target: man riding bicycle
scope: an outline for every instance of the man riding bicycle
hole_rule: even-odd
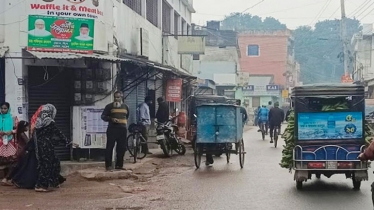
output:
[[[284,112],[283,110],[279,108],[279,102],[275,102],[274,105],[274,106],[269,112],[269,118],[270,136],[271,140],[270,143],[273,143],[273,140],[275,128],[276,126],[279,130],[279,134],[280,132],[281,123],[284,121]]]
[[[262,124],[264,123],[266,124],[265,128],[265,132],[267,136],[268,130],[268,126],[267,128],[268,122],[268,115],[269,111],[264,104],[259,110],[258,113],[258,118],[259,128],[261,128],[257,131],[260,132],[262,131]]]

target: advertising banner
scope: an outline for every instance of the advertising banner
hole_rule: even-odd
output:
[[[86,19],[92,19],[101,20],[104,16],[104,0],[28,0],[29,14],[38,15],[43,15],[61,17],[81,18]]]
[[[31,15],[29,16],[28,31],[28,50],[35,51],[65,52],[86,53],[93,53],[94,39],[94,20],[90,19],[73,18],[49,16]]]
[[[346,139],[351,140],[363,138],[363,125],[362,112],[323,112],[319,113],[298,113],[298,140],[344,140]]]
[[[182,79],[169,79],[167,82],[166,97],[166,101],[171,102],[179,102],[181,101],[182,91]]]
[[[68,52],[79,53],[92,53],[94,50],[107,51],[106,25],[105,12],[105,0],[26,0],[27,10],[27,14],[29,18],[28,28],[29,32],[28,39],[28,51]]]

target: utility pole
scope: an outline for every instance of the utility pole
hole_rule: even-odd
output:
[[[349,62],[348,51],[348,47],[346,26],[346,22],[345,5],[345,0],[341,0],[341,39],[343,43],[343,47],[344,51],[343,50],[344,58],[344,68],[345,76],[348,76],[349,74],[348,70],[349,66],[347,65],[349,65],[348,60]]]

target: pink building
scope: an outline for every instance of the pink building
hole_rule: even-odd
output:
[[[285,87],[289,86],[287,76],[287,72],[293,72],[295,67],[295,63],[293,46],[294,42],[292,38],[290,30],[285,30],[281,31],[250,31],[242,33],[238,35],[238,44],[241,52],[240,60],[241,72],[248,72],[252,76],[271,76],[273,79],[273,83],[282,86],[280,87]]]

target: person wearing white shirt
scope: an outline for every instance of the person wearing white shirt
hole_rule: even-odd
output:
[[[144,99],[146,100],[138,106],[137,120],[139,124],[142,124],[143,126],[142,134],[146,141],[147,139],[148,141],[148,134],[151,123],[151,120],[149,107],[152,103],[152,99],[148,96]],[[151,154],[148,149],[148,147],[146,144],[143,149],[144,149],[143,152],[147,152],[147,154]]]
[[[37,19],[35,22],[35,28],[32,30],[31,30],[28,32],[29,34],[30,35],[38,37],[44,37],[51,36],[51,33],[45,30],[45,21],[41,19]]]
[[[82,23],[80,29],[80,35],[75,37],[75,39],[82,41],[89,41],[93,40],[93,38],[89,36],[89,32],[90,32],[88,24],[84,23]]]

